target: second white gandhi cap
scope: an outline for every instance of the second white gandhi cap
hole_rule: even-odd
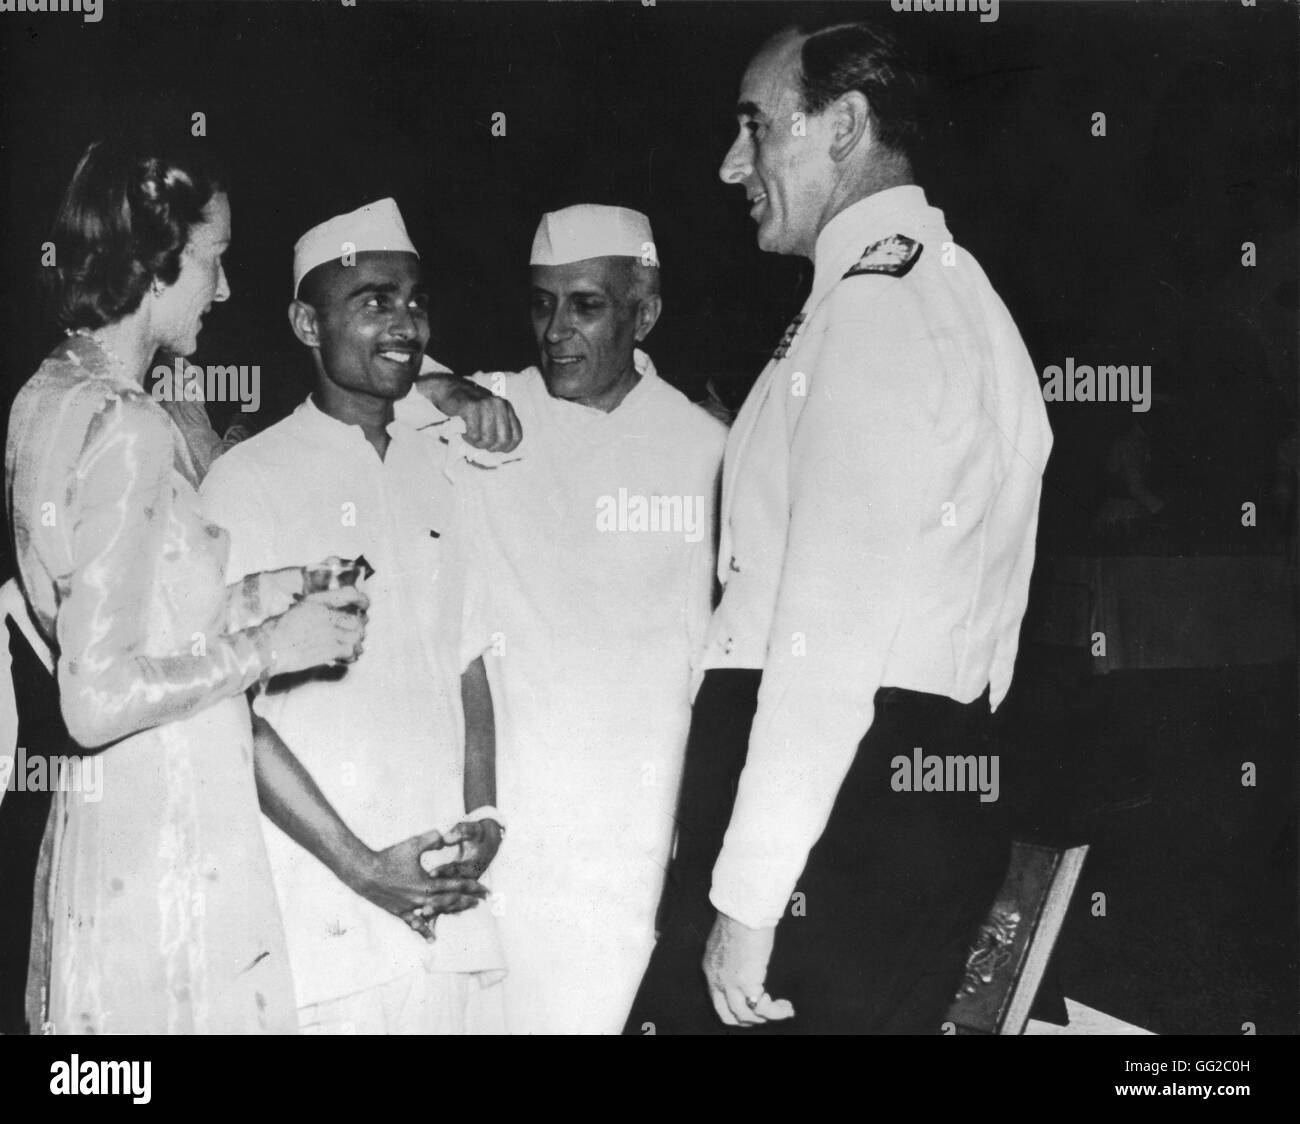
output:
[[[643,213],[626,208],[592,204],[580,204],[542,215],[533,243],[529,265],[554,266],[597,257],[615,256],[634,257],[649,265],[659,265],[649,220]]]
[[[342,258],[347,254],[377,251],[408,252],[419,256],[409,237],[395,199],[385,198],[365,205],[352,212],[331,218],[309,230],[295,243],[293,264],[294,294],[297,298],[302,278],[313,268]]]

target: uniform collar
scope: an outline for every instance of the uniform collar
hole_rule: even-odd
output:
[[[867,246],[891,235],[904,234],[924,243],[946,235],[942,213],[929,205],[923,189],[917,185],[903,185],[874,193],[852,204],[833,217],[820,232],[815,245],[813,295],[819,295],[835,284],[861,257]]]

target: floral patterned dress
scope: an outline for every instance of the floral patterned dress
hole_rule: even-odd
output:
[[[103,754],[100,791],[57,791],[37,883],[32,995],[39,997],[42,1010],[28,1012],[46,1033],[287,1033],[296,1030],[294,998],[280,918],[264,848],[253,769],[251,727],[244,692],[262,674],[267,654],[254,626],[283,607],[256,577],[227,589],[223,583],[227,534],[198,515],[195,464],[167,415],[88,338],[75,335],[55,349],[17,396],[11,414],[6,460],[6,495],[21,581],[29,608],[56,653],[61,708],[73,739]]]

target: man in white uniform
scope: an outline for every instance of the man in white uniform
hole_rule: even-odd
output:
[[[494,910],[499,916],[510,972],[505,987],[511,1033],[615,1033],[620,1031],[654,940],[654,916],[673,833],[672,817],[690,712],[692,668],[708,617],[711,593],[713,495],[726,430],[659,377],[649,357],[638,349],[659,316],[658,268],[649,221],[638,211],[582,204],[543,216],[532,249],[532,314],[540,365],[517,374],[477,376],[512,403],[525,432],[518,462],[477,473],[473,499],[484,596],[479,630],[494,639],[485,656],[496,706],[498,802],[510,822],[510,838],[493,867]]]
[[[1009,844],[994,785],[978,791],[900,785],[896,763],[919,752],[942,763],[943,776],[996,773],[982,742],[989,715],[1009,689],[1032,567],[1041,479],[1052,441],[1035,371],[1013,321],[983,272],[913,181],[910,154],[918,133],[916,70],[892,39],[860,23],[779,34],[754,57],[741,82],[738,136],[722,164],[722,179],[745,189],[761,249],[812,259],[813,289],[736,418],[726,453],[719,573],[725,589],[710,630],[683,785],[680,832],[661,938],[628,1027],[651,1021],[659,1033],[723,1031],[723,1025],[812,1033],[937,1033],[958,985],[966,950],[1005,873]]]
[[[320,1033],[449,1033],[500,1029],[501,952],[479,878],[501,841],[493,800],[491,701],[481,660],[462,634],[466,552],[455,475],[468,469],[438,437],[447,420],[412,389],[429,335],[427,303],[416,253],[393,200],[382,200],[309,230],[295,247],[292,328],[313,357],[316,388],[291,416],[229,451],[213,465],[202,490],[206,514],[231,533],[229,577],[330,556],[368,561],[369,625],[364,655],[341,673],[272,684],[255,702],[259,779],[270,769],[294,773],[300,793],[322,795],[343,822],[321,816],[318,799],[263,799],[264,809],[288,834],[267,826],[267,841],[287,935],[303,1031]],[[436,830],[468,820],[445,840],[464,839],[465,855],[445,850]],[[420,865],[428,865],[456,863],[429,876]]]

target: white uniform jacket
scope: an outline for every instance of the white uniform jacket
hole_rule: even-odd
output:
[[[891,685],[972,702],[989,686],[995,708],[1009,688],[1033,561],[1041,479],[1052,441],[1034,367],[1013,321],[978,264],[952,241],[941,212],[929,206],[921,188],[907,185],[866,197],[832,218],[817,238],[813,291],[736,418],[725,455],[719,575],[725,589],[708,634],[703,667],[762,668],[762,684],[734,812],[714,873],[711,900],[719,910],[754,928],[776,925],[827,819],[858,744],[872,724],[876,689]]]

